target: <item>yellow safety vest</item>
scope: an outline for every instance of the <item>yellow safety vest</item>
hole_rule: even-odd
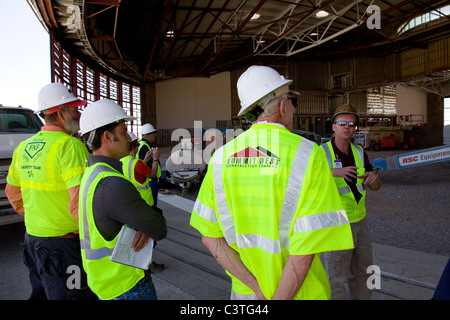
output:
[[[139,183],[135,178],[135,169],[136,163],[140,160],[133,157],[129,155],[121,159],[123,166],[123,173],[126,178],[136,187],[139,192],[141,196],[146,202],[148,205],[153,206],[154,202],[150,183],[151,179],[148,177],[144,183]]]
[[[20,186],[25,213],[25,222],[27,233],[34,236],[45,237],[60,236],[78,230],[78,220],[71,215],[68,207],[70,200],[68,189],[79,185],[86,167],[86,158],[90,154],[82,142],[62,131],[42,131],[23,142],[15,149],[8,175],[8,184]]]
[[[151,150],[151,147],[148,142],[144,141],[145,140],[140,140],[139,145],[138,152],[137,150],[137,154],[139,157],[139,153],[142,147],[147,146],[148,149]],[[158,163],[158,167],[156,177],[156,179],[159,179],[161,176],[161,168],[159,162]],[[143,160],[142,158],[141,160]]]
[[[343,203],[350,223],[358,222],[363,219],[366,215],[365,201],[366,195],[366,188],[363,183],[364,179],[357,179],[356,187],[363,197],[357,202],[345,179],[341,177],[334,177],[335,182]],[[364,154],[363,149],[359,146],[351,143],[350,146],[355,159],[355,164],[357,168],[357,175],[361,176],[365,173],[364,160]],[[323,145],[328,163],[331,169],[336,168],[336,159],[331,142],[330,141]]]
[[[97,163],[87,168],[81,184],[79,206],[80,217],[79,222],[81,251],[83,266],[87,274],[88,285],[91,289],[100,299],[105,300],[112,299],[126,292],[135,286],[144,275],[144,271],[140,269],[110,261],[109,258],[118,238],[118,234],[113,240],[108,241],[103,238],[96,226],[92,210],[94,193],[99,182],[106,177],[115,176],[125,179],[124,176],[105,163]]]
[[[224,237],[229,245],[238,252],[244,265],[254,274],[266,298],[272,298],[278,286],[284,266],[289,255],[303,255],[316,254],[303,284],[294,299],[330,299],[330,291],[328,279],[317,253],[328,251],[349,249],[354,246],[348,221],[321,148],[310,141],[292,133],[285,128],[270,124],[256,124],[235,139],[216,151],[210,163],[191,216],[191,223],[202,235],[215,238]],[[240,295],[253,295],[252,290],[231,274],[232,290]]]

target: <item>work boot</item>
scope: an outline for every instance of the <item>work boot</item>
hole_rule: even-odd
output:
[[[150,265],[150,270],[152,273],[156,273],[164,270],[165,269],[165,265],[163,264],[158,264],[154,262],[153,261]]]

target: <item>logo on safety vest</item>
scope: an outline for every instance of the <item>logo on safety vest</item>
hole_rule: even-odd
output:
[[[278,156],[260,146],[256,147],[257,148],[248,147],[228,157],[227,162],[227,167],[235,167],[258,168],[277,168],[280,160]]]
[[[25,148],[25,152],[32,158],[36,156],[44,147],[45,146],[45,142],[30,142],[32,143],[28,143]]]

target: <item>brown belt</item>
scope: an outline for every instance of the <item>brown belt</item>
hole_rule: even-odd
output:
[[[78,234],[72,233],[68,233],[68,234],[60,236],[55,236],[55,238],[73,239],[78,238],[79,238],[79,234],[77,233]]]

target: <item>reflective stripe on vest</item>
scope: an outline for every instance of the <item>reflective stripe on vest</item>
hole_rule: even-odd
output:
[[[138,161],[141,161],[136,158],[129,155],[121,159],[124,176],[137,188],[142,198],[151,206],[153,206],[154,202],[152,193],[151,189],[151,185],[152,179],[146,177],[146,184],[142,184],[135,179],[135,167]]]
[[[194,209],[197,214],[203,218],[211,222],[217,223],[217,219],[215,213],[215,211],[202,203],[197,199],[194,205]]]
[[[150,189],[151,187],[151,181],[153,180],[149,179],[148,180],[147,184],[143,186],[139,186],[137,187],[139,191],[146,191]]]
[[[296,213],[297,208],[304,176],[306,172],[306,169],[313,145],[313,144],[304,143],[309,140],[302,139],[297,149],[296,154],[291,169],[286,190],[280,217],[279,230],[279,234],[282,247],[287,248],[289,247],[289,230]]]
[[[327,161],[329,165],[330,169],[336,168],[335,167],[333,163],[333,158],[334,158],[331,153],[332,146],[331,143],[328,143],[322,146],[325,152]],[[354,145],[355,144],[351,144],[355,148],[352,148],[352,150],[356,150],[360,160],[361,160],[363,167],[365,166],[364,159],[364,151],[360,148],[359,147]],[[338,191],[340,195],[351,193],[351,189],[347,186],[342,187],[338,188]],[[361,183],[362,184],[357,184],[356,186],[359,192],[362,192],[367,189],[365,185]]]
[[[239,248],[252,248],[256,247],[272,254],[280,254],[282,248],[289,249],[289,231],[297,211],[298,202],[304,177],[313,145],[308,143],[306,139],[302,139],[298,147],[291,169],[283,202],[278,230],[279,234],[279,240],[273,240],[258,234],[236,234],[234,223],[231,213],[225,198],[222,180],[223,147],[217,150],[214,156],[213,168],[214,186],[216,197],[217,207],[224,233],[224,237],[229,245],[236,243]],[[344,209],[339,211],[323,213],[309,216],[301,217],[296,220],[294,227],[294,232],[304,232],[348,224],[348,220]],[[217,219],[215,215],[215,211],[203,204],[197,199],[194,209],[197,214],[209,221],[217,223]]]
[[[77,213],[70,210],[71,199],[69,189],[79,185],[86,167],[85,159],[89,154],[82,142],[62,131],[48,131],[44,130],[21,143],[14,153],[10,170],[15,173],[11,180],[15,186],[20,186],[24,209],[26,213],[25,218],[25,224],[27,231],[30,235],[41,237],[51,237],[64,235],[78,230]]]
[[[354,195],[345,179],[341,177],[334,177],[334,180],[342,201],[344,205],[348,219],[352,223],[359,221],[365,217],[366,213],[365,205],[366,187],[364,184],[364,179],[358,178],[355,186],[362,196],[357,203]],[[358,146],[350,143],[350,147],[354,156],[355,164],[358,168],[358,176],[363,175],[365,171],[364,162],[364,151]],[[331,169],[335,168],[335,156],[331,142],[328,142],[322,146],[326,155],[327,160]]]
[[[326,155],[327,162],[328,161],[330,169],[331,168],[333,168],[333,157],[332,157],[330,148],[332,149],[331,143],[327,143],[321,146],[324,150]],[[363,167],[365,167],[364,158],[364,151],[359,147],[353,144],[351,144],[357,152],[361,161],[363,165]]]
[[[139,152],[140,154],[141,149],[143,146],[147,146],[150,151],[151,149],[151,147],[149,143],[143,140],[142,139],[139,143],[139,147],[137,152],[136,157],[139,157]],[[158,179],[161,177],[161,166],[158,160],[158,164],[157,171],[155,179]],[[150,182],[148,182],[148,187],[150,187]],[[154,179],[150,179],[150,181],[153,181]],[[143,161],[145,159],[139,159]],[[153,159],[152,157],[151,159]],[[146,164],[147,166],[147,163]]]
[[[145,191],[150,189],[151,187],[151,179],[148,179],[147,184],[143,185],[136,181],[134,177],[134,170],[136,163],[139,160],[130,156],[128,157],[132,158],[130,160],[127,156],[126,158],[128,163],[128,169],[124,171],[126,171],[128,180],[132,182],[138,189],[138,190]]]
[[[143,140],[140,140],[139,145],[138,151],[137,152],[137,156],[139,156],[139,154],[141,150],[141,149],[143,146],[147,146],[150,151],[151,149],[151,148],[149,143]],[[141,160],[143,160],[142,158]]]
[[[339,195],[350,193],[351,191],[351,189],[347,186],[338,188]],[[360,184],[356,186],[359,192],[366,190],[366,186],[364,184]]]
[[[84,187],[82,207],[83,213],[83,229],[84,237],[80,241],[81,249],[86,251],[85,252],[86,259],[91,260],[97,260],[111,255],[113,248],[109,248],[105,247],[96,249],[92,249],[90,239],[89,226],[86,209],[86,201],[88,192],[92,183],[98,174],[102,172],[108,172],[117,173],[117,171],[105,166],[99,165],[94,168],[91,174],[88,178]]]
[[[346,215],[345,210],[340,210],[338,211],[325,213],[307,216],[301,217],[296,220],[294,228],[294,232],[305,232],[318,230],[337,226],[347,224],[349,223]]]
[[[93,208],[93,203],[96,190],[98,185],[104,179],[113,177],[122,180],[123,178],[123,183],[128,183],[126,177],[112,167],[105,163],[97,163],[87,168],[87,169],[81,185],[80,197],[80,213],[84,216],[79,219],[80,229],[80,236],[81,254],[84,268],[87,274],[88,286],[103,300],[112,299],[129,290],[137,284],[145,275],[143,270],[111,261],[109,258],[113,251],[119,237],[118,233],[113,240],[107,240],[102,236],[95,223]]]

